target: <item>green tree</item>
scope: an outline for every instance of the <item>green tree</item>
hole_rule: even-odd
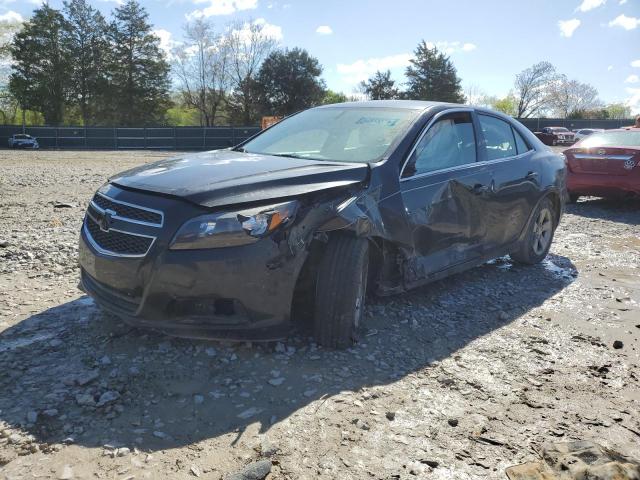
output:
[[[465,99],[462,90],[461,81],[453,64],[447,55],[439,51],[434,45],[431,49],[423,39],[414,52],[414,57],[410,61],[411,65],[406,68],[407,86],[406,97],[410,99],[439,101],[457,103],[464,103]]]
[[[516,116],[518,112],[518,102],[513,94],[510,94],[505,97],[496,99],[491,102],[491,107],[498,111],[512,116]]]
[[[360,89],[369,99],[374,100],[394,99],[399,98],[399,89],[395,86],[395,82],[391,77],[390,69],[384,72],[376,71],[374,75],[366,81],[362,81],[360,84]]]
[[[66,22],[61,13],[45,4],[35,10],[30,20],[25,23],[21,31],[15,35],[11,48],[13,62],[9,85],[10,92],[17,100],[22,110],[35,110],[42,113],[47,124],[58,125],[63,121],[65,103],[68,93],[70,60],[66,43]]]
[[[115,10],[108,34],[110,45],[109,77],[110,83],[109,96],[112,103],[112,121],[120,125],[133,126],[156,124],[163,121],[165,113],[169,106],[169,66],[159,45],[160,39],[153,34],[148,19],[148,12],[135,0],[128,0]]]
[[[321,103],[324,97],[326,89],[324,81],[320,79],[322,68],[318,60],[303,49],[295,48],[272,52],[264,61],[259,71],[257,81],[261,103],[265,114],[285,116]]]
[[[630,107],[621,103],[614,103],[608,105],[604,107],[603,112],[605,114],[604,118],[619,119],[627,119],[632,117]]]
[[[230,119],[233,124],[253,125],[258,123],[260,114],[257,102],[256,77],[263,61],[275,48],[277,41],[266,28],[264,21],[259,20],[244,22],[238,21],[230,25],[225,40],[225,46],[230,54],[228,70],[232,89],[232,93],[228,96],[227,101]]]
[[[327,89],[322,100],[321,104],[331,104],[347,102],[350,100],[344,93],[340,92],[336,92],[332,90]]]
[[[71,0],[64,2],[64,12],[66,19],[66,32],[69,55],[72,60],[70,67],[71,80],[70,87],[73,94],[69,98],[70,105],[77,107],[84,125],[96,124],[100,120],[101,114],[100,110],[106,105],[105,93],[107,89],[106,64],[106,53],[108,49],[108,44],[106,36],[107,24],[102,14],[84,0]]]

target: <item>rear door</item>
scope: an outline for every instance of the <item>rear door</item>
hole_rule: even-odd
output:
[[[498,117],[483,113],[477,114],[482,136],[481,158],[490,170],[492,178],[491,194],[485,202],[487,209],[485,216],[487,231],[483,249],[488,252],[510,244],[518,238],[539,198],[540,192],[539,179],[540,167],[534,159],[535,151],[511,123]]]
[[[432,121],[411,152],[401,174],[400,189],[416,254],[414,267],[417,278],[430,275],[479,256],[481,252],[483,218],[486,207],[485,203],[490,187],[490,174],[487,166],[477,162],[478,143],[471,109],[456,109],[442,113]]]

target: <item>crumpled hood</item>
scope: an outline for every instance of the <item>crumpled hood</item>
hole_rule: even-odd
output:
[[[228,150],[219,150],[173,158],[141,166],[114,176],[109,181],[117,186],[180,197],[203,206],[210,207],[266,200],[273,198],[288,197],[325,189],[353,184],[366,180],[369,169],[367,164],[318,161],[245,153]]]

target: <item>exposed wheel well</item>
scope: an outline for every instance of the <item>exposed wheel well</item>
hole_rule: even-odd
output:
[[[326,247],[329,238],[333,235],[356,235],[351,231],[334,231],[314,239],[310,244],[308,256],[299,273],[293,295],[291,307],[291,321],[299,328],[306,330],[312,327],[317,273],[318,266]],[[383,242],[381,238],[368,238],[370,244],[369,253],[369,276],[368,289],[369,293],[375,290],[377,278],[380,274],[383,260]]]
[[[557,192],[553,191],[548,194],[546,198],[550,199],[554,208],[554,212],[556,225],[556,227],[559,222],[561,213],[561,200],[559,195]]]

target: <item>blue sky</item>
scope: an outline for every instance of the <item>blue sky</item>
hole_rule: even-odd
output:
[[[419,41],[423,39],[439,46],[450,54],[466,89],[471,86],[484,93],[501,96],[508,93],[516,73],[538,61],[548,60],[569,77],[594,85],[604,102],[627,102],[636,113],[640,113],[640,0],[440,0],[315,0],[141,0],[166,47],[180,40],[182,27],[190,16],[207,16],[222,31],[229,22],[239,20],[263,22],[284,47],[304,47],[319,59],[324,68],[323,76],[329,88],[350,94],[360,80],[368,77],[377,69],[391,69],[396,79],[402,81],[404,68]],[[29,16],[40,0],[0,0],[0,20]],[[114,0],[91,0],[93,5],[107,14],[118,2]],[[50,0],[50,6],[60,7],[63,0]]]

